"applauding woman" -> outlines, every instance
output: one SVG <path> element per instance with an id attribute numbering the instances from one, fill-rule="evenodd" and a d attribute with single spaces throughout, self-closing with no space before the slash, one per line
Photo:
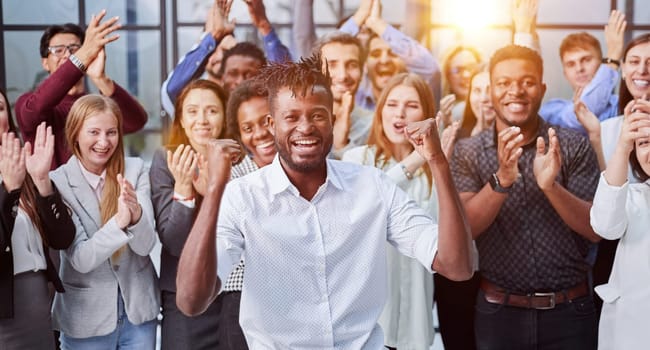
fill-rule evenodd
<path id="1" fill-rule="evenodd" d="M 54 152 L 54 137 L 50 128 L 43 123 L 36 129 L 34 151 L 29 141 L 22 150 L 19 139 L 14 136 L 14 130 L 10 115 L 0 113 L 0 125 L 7 126 L 2 128 L 2 144 L 0 148 L 0 173 L 2 180 L 0 187 L 0 349 L 53 349 L 55 345 L 51 326 L 50 307 L 50 299 L 47 286 L 48 280 L 52 282 L 58 292 L 63 292 L 63 287 L 48 253 L 48 247 L 55 249 L 66 249 L 72 242 L 75 235 L 75 227 L 59 194 L 47 175 Z M 11 132 L 7 133 L 7 127 Z"/>
<path id="2" fill-rule="evenodd" d="M 56 295 L 53 308 L 54 328 L 61 331 L 61 349 L 154 349 L 159 300 L 156 274 L 149 255 L 156 241 L 148 175 L 143 161 L 138 158 L 124 158 L 122 115 L 115 101 L 100 95 L 86 95 L 75 102 L 67 118 L 65 128 L 67 142 L 73 154 L 69 161 L 51 173 L 51 177 L 72 212 L 77 232 L 73 244 L 61 256 L 61 275 L 66 293 Z"/>
<path id="3" fill-rule="evenodd" d="M 648 229 L 650 225 L 650 103 L 644 98 L 650 91 L 650 87 L 642 82 L 650 78 L 648 67 L 650 60 L 650 36 L 646 36 L 644 41 L 639 41 L 626 52 L 623 67 L 626 87 L 634 98 L 625 106 L 620 135 L 616 146 L 599 183 L 591 211 L 591 225 L 596 233 L 607 240 L 620 239 L 616 251 L 611 274 L 608 283 L 596 287 L 596 291 L 603 300 L 603 306 L 600 320 L 598 345 L 600 349 L 640 349 L 646 346 L 647 323 L 650 318 L 650 258 L 650 237 Z M 628 164 L 630 165 L 636 181 L 628 178 Z"/>
<path id="4" fill-rule="evenodd" d="M 150 176 L 157 229 L 163 248 L 161 252 L 161 275 L 160 280 L 162 296 L 162 349 L 217 349 L 220 323 L 221 298 L 216 299 L 202 315 L 195 317 L 187 317 L 180 312 L 176 305 L 176 276 L 179 257 L 195 218 L 195 214 L 205 189 L 207 170 L 203 169 L 203 160 L 207 158 L 207 146 L 210 140 L 226 137 L 225 117 L 226 93 L 219 85 L 207 80 L 195 80 L 188 84 L 179 94 L 175 108 L 175 118 L 171 127 L 169 142 L 166 149 L 156 152 L 152 161 Z"/>

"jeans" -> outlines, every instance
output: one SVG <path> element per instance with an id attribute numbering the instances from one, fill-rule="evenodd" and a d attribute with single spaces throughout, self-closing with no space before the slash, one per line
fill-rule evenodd
<path id="1" fill-rule="evenodd" d="M 490 303 L 485 300 L 483 291 L 479 290 L 476 303 L 475 323 L 476 343 L 478 349 L 548 349 L 595 350 L 597 346 L 597 329 L 596 312 L 592 295 L 577 298 L 571 301 L 556 305 L 554 309 L 544 310 L 529 309 Z"/>
<path id="2" fill-rule="evenodd" d="M 97 336 L 85 338 L 73 338 L 61 333 L 60 340 L 62 350 L 107 350 L 111 349 L 130 350 L 151 350 L 155 349 L 156 341 L 156 335 L 157 319 L 145 322 L 139 325 L 132 324 L 128 319 L 125 310 L 121 292 L 118 291 L 118 313 L 116 329 L 109 334 L 102 336 Z"/>

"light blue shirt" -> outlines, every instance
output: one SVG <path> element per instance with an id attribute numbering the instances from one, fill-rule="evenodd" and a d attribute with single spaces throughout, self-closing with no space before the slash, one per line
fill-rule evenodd
<path id="1" fill-rule="evenodd" d="M 438 228 L 431 217 L 378 169 L 327 159 L 327 178 L 310 202 L 300 195 L 298 189 L 290 182 L 277 157 L 272 164 L 229 183 L 223 196 L 217 226 L 217 242 L 219 265 L 231 266 L 243 256 L 246 262 L 246 275 L 242 289 L 240 323 L 250 349 L 383 349 L 384 337 L 377 322 L 386 301 L 387 288 L 386 241 L 396 247 L 400 253 L 416 259 L 431 273 L 431 266 L 438 247 Z M 223 282 L 229 271 L 219 271 L 219 276 Z"/>
<path id="2" fill-rule="evenodd" d="M 614 92 L 619 76 L 617 71 L 602 63 L 594 77 L 585 88 L 581 96 L 581 99 L 589 109 L 598 117 L 601 122 L 618 115 L 618 96 Z M 581 132 L 586 135 L 586 131 L 577 119 L 574 110 L 574 105 L 572 100 L 560 99 L 555 98 L 550 100 L 541 106 L 539 113 L 549 124 L 556 125 L 573 129 Z"/>

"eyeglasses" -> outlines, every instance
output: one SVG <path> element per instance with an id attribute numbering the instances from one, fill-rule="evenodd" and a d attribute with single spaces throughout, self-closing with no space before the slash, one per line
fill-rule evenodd
<path id="1" fill-rule="evenodd" d="M 476 72 L 479 66 L 478 64 L 471 64 L 473 65 L 461 66 L 453 67 L 450 69 L 450 73 L 454 75 L 462 75 L 466 73 L 473 74 Z"/>
<path id="2" fill-rule="evenodd" d="M 70 54 L 74 54 L 77 50 L 78 51 L 81 46 L 80 44 L 71 44 L 69 45 L 59 45 L 48 47 L 48 51 L 55 56 L 59 58 L 64 57 L 67 50 Z"/>

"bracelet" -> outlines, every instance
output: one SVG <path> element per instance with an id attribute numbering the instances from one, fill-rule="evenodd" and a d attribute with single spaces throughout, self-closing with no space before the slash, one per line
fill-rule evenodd
<path id="1" fill-rule="evenodd" d="M 193 194 L 187 197 L 180 197 L 175 194 L 174 193 L 172 199 L 175 201 L 181 201 L 181 202 L 194 200 L 195 198 Z"/>
<path id="2" fill-rule="evenodd" d="M 413 174 L 409 171 L 408 170 L 405 165 L 404 165 L 400 163 L 400 165 L 404 174 L 408 180 L 412 180 L 413 178 Z"/>
<path id="3" fill-rule="evenodd" d="M 79 58 L 72 54 L 67 58 L 78 68 L 78 69 L 85 73 L 87 69 L 87 68 Z"/>
<path id="4" fill-rule="evenodd" d="M 602 63 L 607 64 L 613 64 L 617 66 L 618 67 L 620 67 L 620 61 L 618 60 L 607 57 L 603 57 L 605 58 L 602 58 Z"/>

